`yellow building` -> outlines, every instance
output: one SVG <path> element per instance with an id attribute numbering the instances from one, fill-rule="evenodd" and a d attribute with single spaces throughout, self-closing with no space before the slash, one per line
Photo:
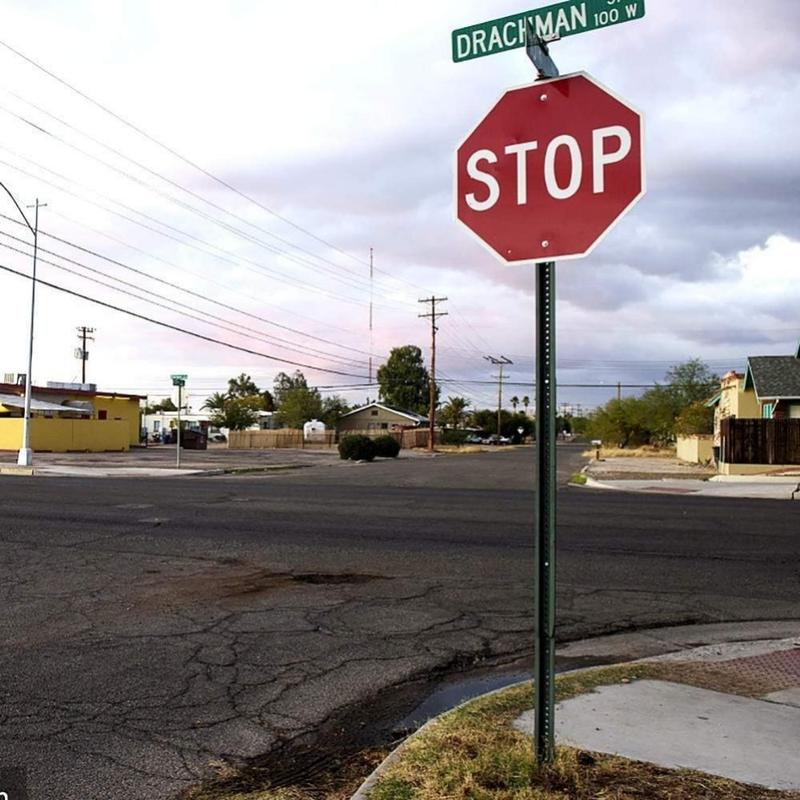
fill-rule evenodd
<path id="1" fill-rule="evenodd" d="M 129 450 L 130 446 L 139 444 L 141 420 L 140 401 L 145 398 L 135 395 L 96 391 L 94 387 L 83 384 L 48 383 L 46 387 L 32 386 L 31 409 L 31 447 L 34 451 L 45 452 L 89 451 L 96 452 Z M 18 450 L 22 443 L 25 386 L 20 384 L 0 383 L 0 450 Z"/>
<path id="2" fill-rule="evenodd" d="M 727 417 L 746 418 L 761 418 L 761 408 L 755 393 L 750 387 L 746 387 L 745 375 L 731 370 L 721 378 L 720 392 L 706 404 L 714 407 L 714 423 L 713 446 L 716 448 L 720 446 L 720 435 L 721 421 Z"/>

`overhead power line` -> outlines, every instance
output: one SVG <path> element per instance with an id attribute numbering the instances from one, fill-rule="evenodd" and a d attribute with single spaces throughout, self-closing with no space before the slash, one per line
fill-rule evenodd
<path id="1" fill-rule="evenodd" d="M 324 355 L 336 362 L 348 366 L 361 366 L 362 362 L 348 360 L 311 348 L 293 346 L 276 337 L 266 338 L 256 329 L 228 320 L 172 298 L 167 298 L 168 302 L 179 308 L 174 308 L 148 295 L 137 294 L 146 290 L 135 284 L 118 277 L 112 276 L 80 262 L 49 250 L 40 247 L 39 251 L 58 258 L 79 268 L 129 287 L 130 291 L 96 278 L 91 278 L 65 266 L 43 258 L 39 258 L 40 262 L 81 278 L 155 306 L 237 335 L 248 335 L 270 344 L 275 344 L 280 347 L 307 355 Z M 26 255 L 27 251 L 0 242 L 0 246 L 15 252 Z M 1 235 L 11 238 L 27 246 L 27 243 L 0 230 Z M 233 329 L 228 325 L 233 325 L 241 329 Z"/>
<path id="2" fill-rule="evenodd" d="M 102 111 L 191 167 L 248 202 L 253 204 L 272 216 L 316 241 L 365 266 L 367 263 L 284 216 L 193 161 L 111 109 L 4 41 L 0 40 L 1 45 L 21 59 L 65 87 Z"/>
<path id="3" fill-rule="evenodd" d="M 146 316 L 140 313 L 126 309 L 37 277 L 36 283 L 66 294 L 167 329 L 231 349 L 286 364 L 329 374 L 333 374 L 363 379 L 367 376 L 299 362 L 237 345 Z M 28 280 L 32 280 L 30 276 L 13 268 L 0 264 L 0 269 Z"/>
<path id="4" fill-rule="evenodd" d="M 180 292 L 190 295 L 203 301 L 251 318 L 266 324 L 344 349 L 366 356 L 370 354 L 365 351 L 344 345 L 322 337 L 318 337 L 272 321 L 258 315 L 174 283 L 139 268 L 102 254 L 92 249 L 53 234 L 40 231 L 41 235 L 92 256 Z M 336 354 L 287 340 L 272 336 L 276 341 L 300 346 L 310 353 L 338 358 L 342 358 L 342 354 Z M 54 251 L 42 250 L 49 254 L 68 261 L 79 266 L 86 266 Z M 0 234 L 27 245 L 25 241 L 0 230 Z M 0 212 L 0 218 L 16 224 L 22 224 Z M 106 276 L 117 280 L 113 276 Z M 252 331 L 252 328 L 245 328 Z"/>

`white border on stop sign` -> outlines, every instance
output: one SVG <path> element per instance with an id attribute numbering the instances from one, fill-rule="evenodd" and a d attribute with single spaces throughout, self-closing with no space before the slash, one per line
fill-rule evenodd
<path id="1" fill-rule="evenodd" d="M 453 195 L 455 199 L 454 210 L 454 218 L 461 225 L 489 252 L 497 259 L 507 265 L 532 264 L 550 261 L 576 260 L 590 255 L 594 250 L 627 214 L 646 192 L 645 149 L 645 124 L 643 112 L 585 71 L 579 71 L 554 78 L 521 85 L 505 89 L 481 119 L 457 145 L 454 152 Z M 511 260 L 504 257 L 481 238 L 477 233 L 458 217 L 459 198 L 458 193 L 458 151 L 478 128 L 486 117 L 498 104 L 507 93 L 527 88 L 547 86 L 547 84 L 573 78 L 582 76 L 636 114 L 640 122 L 640 161 L 641 181 L 640 192 L 619 214 L 616 218 L 591 245 L 588 249 L 582 252 L 564 255 L 555 255 L 551 258 L 544 258 Z"/>

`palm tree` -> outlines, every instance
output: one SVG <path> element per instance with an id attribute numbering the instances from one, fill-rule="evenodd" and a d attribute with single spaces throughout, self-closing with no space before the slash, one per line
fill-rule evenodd
<path id="1" fill-rule="evenodd" d="M 522 403 L 524 407 L 525 413 L 527 416 L 528 412 L 528 408 L 530 404 L 530 399 L 527 395 L 522 398 Z"/>
<path id="2" fill-rule="evenodd" d="M 228 402 L 228 398 L 227 395 L 219 392 L 214 392 L 205 402 L 203 407 L 211 411 L 219 413 L 223 413 Z"/>
<path id="3" fill-rule="evenodd" d="M 514 397 L 510 398 L 510 402 L 513 408 L 514 412 L 515 414 L 516 412 L 517 406 L 519 405 L 520 401 L 518 397 L 516 396 L 512 396 Z"/>
<path id="4" fill-rule="evenodd" d="M 454 397 L 448 397 L 447 402 L 441 412 L 441 416 L 450 421 L 456 428 L 460 427 L 463 422 L 467 408 L 470 404 L 469 400 L 463 397 L 456 396 Z"/>

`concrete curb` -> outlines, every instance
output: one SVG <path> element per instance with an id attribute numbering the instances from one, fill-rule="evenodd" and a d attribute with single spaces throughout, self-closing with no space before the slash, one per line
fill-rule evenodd
<path id="1" fill-rule="evenodd" d="M 80 478 L 96 479 L 119 478 L 181 478 L 212 477 L 221 475 L 277 472 L 308 468 L 315 465 L 309 464 L 278 464 L 258 467 L 225 467 L 206 469 L 159 467 L 132 467 L 128 465 L 112 467 L 94 467 L 58 465 L 47 465 L 36 468 L 32 467 L 21 467 L 9 465 L 0 466 L 0 475 L 35 477 Z"/>
<path id="2" fill-rule="evenodd" d="M 668 642 L 667 631 L 681 631 L 684 635 L 671 643 L 676 649 L 612 663 L 605 663 L 563 671 L 559 675 L 576 674 L 599 668 L 616 667 L 647 661 L 674 658 L 679 654 L 717 645 L 724 646 L 737 645 L 744 642 L 777 641 L 787 638 L 800 637 L 800 620 L 778 620 L 770 621 L 706 624 L 647 629 L 633 633 L 621 633 L 568 643 L 560 652 L 584 648 L 594 642 L 604 643 L 616 639 L 626 640 L 633 637 L 651 638 L 656 642 Z M 473 701 L 492 696 L 529 681 L 520 681 L 468 699 L 445 712 L 430 719 L 416 731 L 400 742 L 368 776 L 349 800 L 369 800 L 369 794 L 383 773 L 400 758 L 408 744 L 426 731 L 429 726 Z M 717 639 L 717 641 L 688 640 L 686 636 L 694 630 L 706 633 L 706 639 Z M 768 633 L 764 626 L 772 626 L 772 636 L 759 639 L 758 634 Z M 714 636 L 717 631 L 725 636 Z M 680 638 L 688 642 L 684 646 Z M 746 633 L 752 629 L 752 636 Z M 740 632 L 736 639 L 737 628 Z"/>
<path id="3" fill-rule="evenodd" d="M 660 478 L 649 481 L 643 479 L 619 480 L 607 482 L 596 479 L 584 473 L 587 481 L 583 484 L 570 481 L 567 485 L 575 487 L 620 492 L 626 492 L 642 494 L 673 494 L 685 497 L 710 497 L 724 499 L 760 499 L 781 501 L 800 499 L 800 484 L 794 480 L 764 481 L 702 481 L 709 486 L 690 486 L 684 487 L 670 486 L 668 478 Z M 771 494 L 765 493 L 765 489 L 779 492 Z M 659 487 L 659 483 L 665 483 L 664 488 Z"/>
<path id="4" fill-rule="evenodd" d="M 0 475 L 32 476 L 34 475 L 34 468 L 29 466 L 7 465 L 5 466 L 0 466 Z"/>

